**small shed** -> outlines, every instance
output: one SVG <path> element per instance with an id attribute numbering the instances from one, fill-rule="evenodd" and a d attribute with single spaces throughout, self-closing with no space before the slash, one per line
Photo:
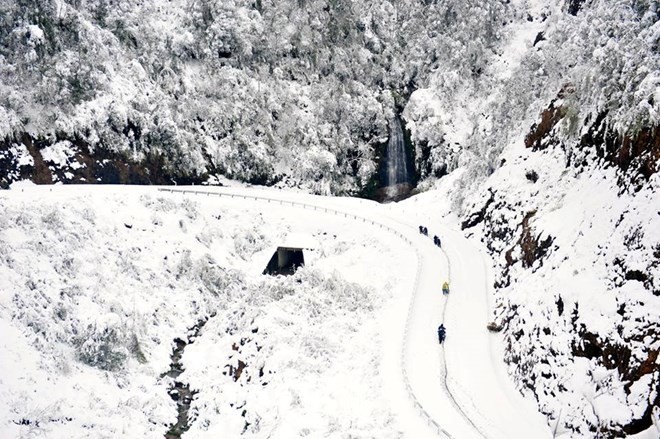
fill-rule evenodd
<path id="1" fill-rule="evenodd" d="M 262 274 L 275 275 L 292 275 L 300 267 L 305 266 L 304 250 L 311 250 L 315 247 L 309 237 L 301 235 L 289 235 L 283 244 L 279 245 L 273 254 L 267 266 Z"/>

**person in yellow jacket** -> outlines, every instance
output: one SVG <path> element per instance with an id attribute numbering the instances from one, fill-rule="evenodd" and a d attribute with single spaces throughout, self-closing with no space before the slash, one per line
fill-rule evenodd
<path id="1" fill-rule="evenodd" d="M 443 294 L 448 294 L 449 292 L 449 283 L 446 281 L 445 281 L 442 286 L 442 290 Z"/>

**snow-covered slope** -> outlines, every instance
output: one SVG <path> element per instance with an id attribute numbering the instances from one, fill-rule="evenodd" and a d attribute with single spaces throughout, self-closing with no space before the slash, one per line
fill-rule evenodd
<path id="1" fill-rule="evenodd" d="M 385 238 L 381 229 L 356 228 L 346 220 L 294 209 L 263 206 L 256 209 L 204 198 L 199 201 L 158 194 L 151 189 L 71 188 L 3 192 L 2 202 L 2 354 L 0 358 L 3 438 L 36 433 L 70 437 L 161 437 L 176 418 L 175 406 L 167 394 L 172 379 L 160 375 L 167 371 L 174 338 L 186 338 L 187 328 L 214 314 L 184 356 L 185 373 L 179 378 L 199 392 L 193 403 L 192 436 L 216 438 L 219 431 L 234 437 L 243 433 L 256 437 L 283 437 L 337 434 L 343 432 L 396 438 L 403 428 L 388 405 L 380 373 L 383 322 L 380 317 L 393 298 L 406 294 L 401 283 L 414 272 L 409 248 Z M 319 242 L 306 267 L 291 279 L 260 276 L 274 246 L 292 231 L 307 234 Z M 238 374 L 239 362 L 246 364 Z"/>
<path id="2" fill-rule="evenodd" d="M 177 414 L 167 397 L 169 352 L 174 338 L 186 338 L 187 329 L 208 318 L 203 330 L 183 356 L 183 380 L 197 393 L 193 402 L 191 435 L 212 437 L 218 433 L 291 436 L 325 432 L 417 436 L 431 433 L 418 415 L 425 413 L 452 437 L 544 437 L 543 419 L 535 420 L 529 401 L 523 402 L 502 370 L 502 357 L 544 370 L 512 370 L 514 376 L 524 378 L 546 414 L 591 404 L 597 417 L 635 415 L 633 401 L 644 411 L 645 398 L 653 397 L 653 374 L 633 386 L 632 399 L 617 400 L 616 374 L 598 372 L 598 357 L 579 381 L 545 381 L 567 370 L 576 377 L 579 370 L 559 340 L 570 340 L 570 329 L 555 322 L 547 340 L 538 336 L 542 322 L 533 318 L 561 305 L 542 301 L 548 290 L 537 286 L 536 305 L 516 287 L 506 303 L 499 287 L 494 317 L 504 323 L 505 347 L 484 328 L 490 317 L 488 260 L 452 229 L 458 219 L 449 212 L 450 200 L 436 190 L 396 205 L 380 206 L 363 200 L 315 198 L 302 194 L 229 188 L 229 193 L 255 195 L 340 209 L 358 215 L 353 218 L 276 202 L 189 194 L 168 195 L 147 189 L 45 188 L 17 188 L 3 196 L 3 327 L 15 340 L 3 346 L 5 430 L 11 434 L 34 431 L 63 432 L 74 437 L 91 428 L 116 437 L 138 430 L 145 436 L 161 435 Z M 306 267 L 293 278 L 272 280 L 259 275 L 277 240 L 284 242 L 292 229 L 319 243 Z M 579 432 L 590 419 L 584 415 L 550 419 L 555 432 Z M 445 255 L 415 230 L 418 222 L 426 223 L 443 238 Z M 579 316 L 584 325 L 605 321 L 610 315 L 592 306 Z M 599 392 L 579 398 L 576 390 L 600 373 Z M 436 344 L 435 327 L 442 321 L 449 327 L 449 337 L 443 350 Z M 441 296 L 438 285 L 447 277 L 453 282 L 449 301 Z M 579 290 L 565 295 L 561 307 L 584 300 Z M 414 279 L 417 289 L 406 325 L 406 306 Z M 51 386 L 68 389 L 77 398 L 66 398 L 50 390 Z M 396 233 L 361 221 L 364 217 L 377 219 Z M 403 366 L 413 394 L 407 396 L 399 365 Z M 442 181 L 445 191 L 462 176 L 458 174 Z M 581 282 L 581 287 L 597 285 L 597 275 Z M 520 286 L 530 288 L 535 276 L 526 276 Z M 646 314 L 635 313 L 637 322 L 655 312 L 649 307 Z M 551 275 L 548 288 L 562 288 Z M 120 421 L 129 414 L 136 424 Z M 422 264 L 416 278 L 415 259 Z M 515 420 L 526 410 L 525 422 Z M 600 307 L 606 302 L 586 300 Z"/>
<path id="3" fill-rule="evenodd" d="M 383 206 L 358 200 L 314 198 L 301 194 L 231 189 L 219 200 L 208 191 L 166 193 L 128 189 L 42 190 L 27 187 L 27 192 L 15 190 L 2 200 L 11 218 L 25 217 L 14 228 L 6 225 L 2 235 L 15 257 L 2 268 L 9 274 L 3 298 L 3 323 L 21 342 L 2 348 L 10 353 L 1 365 L 6 379 L 6 434 L 37 432 L 82 436 L 91 429 L 102 435 L 125 436 L 139 430 L 144 436 L 161 435 L 168 422 L 173 424 L 172 404 L 164 397 L 173 383 L 167 376 L 167 350 L 175 336 L 191 342 L 183 357 L 184 373 L 177 378 L 194 391 L 189 436 L 214 438 L 217 434 L 292 437 L 318 433 L 417 437 L 440 433 L 455 437 L 543 437 L 544 422 L 511 423 L 525 405 L 518 394 L 507 408 L 501 404 L 502 391 L 513 387 L 496 374 L 500 360 L 491 356 L 482 312 L 456 326 L 445 310 L 447 298 L 438 293 L 439 280 L 450 273 L 437 270 L 439 263 L 450 269 L 442 252 L 406 222 L 389 218 Z M 315 247 L 304 268 L 292 278 L 270 279 L 259 274 L 271 248 L 265 244 L 274 236 L 284 242 L 292 227 Z M 478 293 L 476 301 L 453 300 L 454 315 L 464 315 L 477 306 L 488 308 L 483 276 L 461 268 L 460 257 L 482 257 L 477 253 L 464 253 L 464 239 L 457 236 L 449 241 L 453 262 L 453 294 Z M 31 242 L 23 233 L 24 227 L 39 233 L 45 223 L 59 225 L 59 234 L 42 244 L 60 249 L 41 255 L 42 270 L 21 271 L 18 258 L 31 256 Z M 446 356 L 465 365 L 451 367 L 435 337 L 436 324 L 446 320 L 453 331 Z M 108 261 L 95 272 L 79 270 L 81 246 L 89 252 L 84 259 L 100 257 Z M 38 280 L 35 295 L 9 293 L 12 287 L 21 288 L 20 275 Z M 48 392 L 50 385 L 69 387 L 78 404 Z M 48 214 L 26 215 L 25 203 L 43 203 Z M 93 231 L 83 222 L 70 221 L 80 208 L 95 227 Z M 120 281 L 116 294 L 106 291 L 105 275 Z M 193 342 L 184 321 L 204 326 Z M 88 234 L 112 244 L 84 246 Z M 65 296 L 60 284 L 70 284 L 75 296 Z M 372 285 L 363 288 L 346 282 L 343 277 Z M 31 356 L 37 361 L 20 370 L 18 365 Z M 73 273 L 60 268 L 60 257 L 68 261 Z M 123 218 L 107 214 L 121 205 Z M 133 408 L 131 424 L 120 421 Z M 253 222 L 245 230 L 244 215 L 250 214 Z M 131 259 L 120 259 L 130 245 Z M 67 245 L 75 235 L 79 247 Z M 130 241 L 117 238 L 137 233 Z M 428 420 L 440 429 L 429 429 Z M 15 404 L 19 394 L 24 405 Z M 120 254 L 119 267 L 113 253 Z"/>
<path id="4" fill-rule="evenodd" d="M 617 170 L 611 167 L 587 172 L 557 171 L 553 164 L 565 158 L 558 150 L 541 153 L 511 149 L 505 158 L 512 165 L 505 165 L 488 180 L 489 189 L 475 207 L 481 211 L 467 229 L 486 243 L 495 256 L 497 267 L 495 282 L 498 289 L 494 318 L 505 327 L 506 358 L 517 381 L 538 399 L 541 409 L 552 416 L 560 431 L 610 435 L 636 432 L 648 428 L 657 416 L 650 413 L 659 403 L 657 390 L 660 377 L 658 358 L 660 301 L 658 272 L 660 241 L 660 180 L 656 174 L 638 191 L 622 188 L 617 182 Z M 533 181 L 526 177 L 532 170 L 539 177 Z"/>
<path id="5" fill-rule="evenodd" d="M 622 170 L 603 166 L 588 171 L 578 168 L 557 169 L 556 164 L 566 161 L 566 153 L 557 147 L 535 152 L 520 145 L 504 154 L 506 164 L 485 181 L 483 192 L 472 195 L 462 222 L 464 232 L 493 256 L 494 266 L 491 280 L 495 294 L 488 317 L 502 328 L 504 347 L 496 356 L 503 356 L 520 391 L 538 402 L 540 410 L 545 413 L 555 434 L 576 437 L 631 435 L 642 431 L 649 437 L 657 436 L 659 361 L 658 319 L 660 303 L 657 291 L 660 192 L 658 174 L 654 175 L 636 191 L 621 186 Z M 441 180 L 436 188 L 403 203 L 407 212 L 419 222 L 439 229 L 442 237 L 442 224 L 455 215 L 446 196 L 459 191 L 466 174 L 457 173 Z"/>

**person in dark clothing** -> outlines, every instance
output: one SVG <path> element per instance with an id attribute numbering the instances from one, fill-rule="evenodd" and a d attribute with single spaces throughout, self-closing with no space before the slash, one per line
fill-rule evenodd
<path id="1" fill-rule="evenodd" d="M 423 229 L 423 234 L 426 236 L 428 236 L 428 230 L 425 226 Z"/>
<path id="2" fill-rule="evenodd" d="M 446 336 L 446 330 L 443 323 L 438 328 L 438 336 L 439 342 L 441 345 L 444 341 Z"/>
<path id="3" fill-rule="evenodd" d="M 419 227 L 419 233 L 422 234 L 424 233 L 424 228 L 421 224 Z"/>

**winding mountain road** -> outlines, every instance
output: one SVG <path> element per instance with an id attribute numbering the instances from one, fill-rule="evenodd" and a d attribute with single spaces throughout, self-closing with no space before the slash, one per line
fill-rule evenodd
<path id="1" fill-rule="evenodd" d="M 517 391 L 507 375 L 501 360 L 501 348 L 493 340 L 496 336 L 487 332 L 486 327 L 489 316 L 489 289 L 487 260 L 461 233 L 436 223 L 437 230 L 429 230 L 429 235 L 437 234 L 442 237 L 442 250 L 433 245 L 432 239 L 419 234 L 416 225 L 373 202 L 351 198 L 321 197 L 298 193 L 248 188 L 177 189 L 160 188 L 166 192 L 226 197 L 290 205 L 294 208 L 314 209 L 355 220 L 359 227 L 379 227 L 387 230 L 413 247 L 417 256 L 418 267 L 404 327 L 399 329 L 400 375 L 403 386 L 394 392 L 405 393 L 409 397 L 408 407 L 399 406 L 402 412 L 414 411 L 417 419 L 407 432 L 416 436 L 429 437 L 505 439 L 520 438 L 550 438 L 551 434 L 542 416 L 536 411 L 533 403 L 524 399 Z M 447 328 L 447 339 L 443 346 L 437 342 L 437 326 L 443 322 Z M 447 297 L 441 294 L 441 283 L 450 279 L 451 292 Z M 384 355 L 391 363 L 393 355 Z M 396 393 L 392 399 L 401 403 Z M 409 421 L 409 414 L 401 413 Z"/>

